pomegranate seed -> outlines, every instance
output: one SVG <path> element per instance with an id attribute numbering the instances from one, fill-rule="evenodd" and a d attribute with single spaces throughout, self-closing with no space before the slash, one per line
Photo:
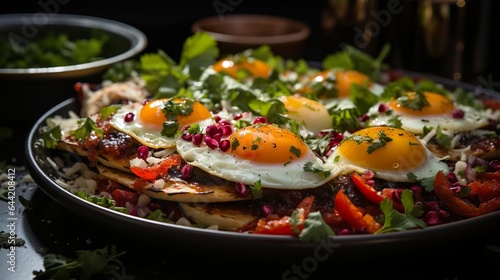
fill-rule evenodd
<path id="1" fill-rule="evenodd" d="M 385 112 L 385 110 L 386 112 L 388 108 L 387 107 L 385 104 L 380 104 L 378 108 L 378 112 L 381 113 Z"/>
<path id="2" fill-rule="evenodd" d="M 224 139 L 219 142 L 219 149 L 224 152 L 228 151 L 230 147 L 230 141 L 228 139 Z"/>
<path id="3" fill-rule="evenodd" d="M 494 172 L 499 171 L 500 169 L 500 160 L 492 160 L 489 164 L 488 166 L 488 170 Z"/>
<path id="4" fill-rule="evenodd" d="M 208 126 L 207 126 L 205 134 L 210 137 L 211 137 L 217 133 L 218 133 L 218 127 L 215 125 L 210 125 Z"/>
<path id="5" fill-rule="evenodd" d="M 233 116 L 233 120 L 238 120 L 242 118 L 244 116 L 240 113 L 237 114 Z"/>
<path id="6" fill-rule="evenodd" d="M 374 175 L 375 175 L 373 171 L 368 169 L 364 171 L 362 175 L 362 178 L 366 180 L 372 180 L 373 182 Z"/>
<path id="7" fill-rule="evenodd" d="M 418 194 L 422 193 L 422 189 L 424 189 L 420 186 L 411 186 L 410 189 L 413 193 Z"/>
<path id="8" fill-rule="evenodd" d="M 451 172 L 449 172 L 446 176 L 448 180 L 449 181 L 451 182 L 449 183 L 453 183 L 458 182 L 458 180 L 455 173 Z"/>
<path id="9" fill-rule="evenodd" d="M 401 195 L 403 191 L 403 189 L 401 188 L 395 188 L 393 194 L 395 202 L 396 201 L 401 201 Z"/>
<path id="10" fill-rule="evenodd" d="M 247 197 L 250 193 L 250 189 L 244 184 L 240 182 L 239 182 L 235 184 L 235 190 L 238 196 L 243 197 Z"/>
<path id="11" fill-rule="evenodd" d="M 140 146 L 137 150 L 137 157 L 141 159 L 146 160 L 149 155 L 149 150 L 147 146 Z"/>
<path id="12" fill-rule="evenodd" d="M 186 141 L 192 141 L 192 134 L 188 133 L 183 133 L 182 135 L 181 133 L 181 138 Z"/>
<path id="13" fill-rule="evenodd" d="M 212 149 L 214 149 L 218 147 L 219 143 L 217 140 L 218 139 L 213 138 L 209 136 L 205 136 L 205 142 L 208 147 Z"/>
<path id="14" fill-rule="evenodd" d="M 231 135 L 233 131 L 232 126 L 228 125 L 223 125 L 225 126 L 220 127 L 222 136 L 227 136 Z"/>
<path id="15" fill-rule="evenodd" d="M 428 225 L 437 225 L 439 222 L 437 215 L 438 214 L 434 211 L 429 211 L 425 216 L 423 220 Z"/>
<path id="16" fill-rule="evenodd" d="M 219 123 L 221 119 L 221 117 L 216 115 L 214 118 L 214 121 L 217 123 Z"/>
<path id="17" fill-rule="evenodd" d="M 436 201 L 431 201 L 424 203 L 425 208 L 431 211 L 438 211 L 440 208 L 439 203 Z"/>
<path id="18" fill-rule="evenodd" d="M 439 210 L 438 213 L 440 217 L 444 218 L 448 218 L 450 215 L 451 214 L 447 211 L 443 210 Z"/>
<path id="19" fill-rule="evenodd" d="M 124 118 L 124 121 L 127 122 L 131 122 L 133 121 L 135 117 L 134 113 L 130 112 L 126 114 Z"/>
<path id="20" fill-rule="evenodd" d="M 452 117 L 456 119 L 461 119 L 463 118 L 465 114 L 463 110 L 457 109 L 452 112 Z"/>
<path id="21" fill-rule="evenodd" d="M 341 230 L 336 234 L 339 235 L 347 235 L 351 234 L 350 230 L 346 228 L 345 228 Z"/>
<path id="22" fill-rule="evenodd" d="M 267 123 L 267 118 L 263 117 L 256 117 L 253 122 L 253 124 L 263 123 Z"/>
<path id="23" fill-rule="evenodd" d="M 198 146 L 200 146 L 204 139 L 204 135 L 202 134 L 195 134 L 194 136 L 193 134 L 192 140 L 193 144 L 194 144 Z"/>
<path id="24" fill-rule="evenodd" d="M 365 114 L 361 116 L 359 120 L 362 122 L 365 122 L 369 120 L 370 118 L 368 114 L 366 112 Z"/>
<path id="25" fill-rule="evenodd" d="M 227 120 L 222 120 L 218 123 L 219 127 L 224 126 L 230 125 L 229 126 L 232 124 Z"/>
<path id="26" fill-rule="evenodd" d="M 273 213 L 273 209 L 271 205 L 266 204 L 262 206 L 261 209 L 264 217 L 269 215 Z"/>
<path id="27" fill-rule="evenodd" d="M 192 173 L 192 166 L 188 164 L 187 164 L 183 166 L 181 170 L 181 179 L 187 179 L 191 177 Z"/>

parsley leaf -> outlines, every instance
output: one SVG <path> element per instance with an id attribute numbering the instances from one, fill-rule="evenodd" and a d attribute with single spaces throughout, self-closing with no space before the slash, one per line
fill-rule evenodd
<path id="1" fill-rule="evenodd" d="M 380 203 L 380 207 L 384 215 L 384 223 L 382 227 L 375 233 L 377 234 L 396 231 L 404 231 L 410 229 L 421 228 L 425 228 L 426 226 L 425 222 L 417 217 L 419 217 L 422 215 L 423 211 L 419 205 L 418 207 L 414 205 L 412 193 L 409 189 L 404 189 L 401 195 L 401 201 L 403 205 L 404 209 L 404 213 L 401 213 L 394 209 L 393 208 L 393 201 L 387 198 L 386 198 Z"/>
<path id="2" fill-rule="evenodd" d="M 70 134 L 75 137 L 78 141 L 82 141 L 87 137 L 93 132 L 99 137 L 102 138 L 104 133 L 102 129 L 98 128 L 96 124 L 91 118 L 87 117 L 81 127 L 70 131 Z"/>
<path id="3" fill-rule="evenodd" d="M 370 146 L 368 147 L 367 152 L 369 154 L 373 153 L 376 150 L 381 148 L 385 146 L 386 144 L 387 143 L 392 141 L 392 138 L 388 137 L 382 130 L 378 132 L 379 139 L 373 140 Z"/>
<path id="4" fill-rule="evenodd" d="M 60 126 L 58 125 L 51 129 L 42 133 L 41 134 L 41 138 L 43 139 L 45 147 L 49 149 L 56 148 L 57 144 L 57 142 L 61 140 L 62 136 L 62 132 Z"/>
<path id="5" fill-rule="evenodd" d="M 262 191 L 263 193 L 261 182 L 259 179 L 258 181 L 254 182 L 254 184 L 250 186 L 249 187 L 251 191 L 253 200 L 254 199 L 257 199 L 262 198 Z"/>
<path id="6" fill-rule="evenodd" d="M 325 223 L 320 212 L 316 211 L 317 212 L 310 212 L 304 222 L 304 227 L 298 236 L 300 241 L 307 242 L 314 242 L 321 239 L 325 239 L 334 234 L 334 233 L 329 225 Z"/>
<path id="7" fill-rule="evenodd" d="M 71 258 L 58 254 L 48 254 L 44 256 L 44 266 L 45 270 L 33 271 L 35 278 L 40 279 L 93 279 L 93 277 L 101 275 L 109 275 L 123 266 L 122 262 L 118 258 L 126 253 L 125 251 L 118 253 L 115 246 L 105 246 L 104 248 L 93 250 L 80 250 L 76 251 L 76 258 Z"/>

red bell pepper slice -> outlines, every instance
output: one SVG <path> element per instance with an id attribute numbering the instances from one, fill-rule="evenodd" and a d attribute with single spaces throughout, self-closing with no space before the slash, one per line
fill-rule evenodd
<path id="1" fill-rule="evenodd" d="M 383 226 L 375 220 L 370 214 L 366 213 L 362 207 L 358 207 L 352 203 L 348 196 L 344 192 L 343 190 L 340 190 L 335 197 L 334 204 L 335 209 L 341 218 L 346 222 L 356 231 L 363 231 L 365 230 L 369 233 L 374 233 Z"/>
<path id="2" fill-rule="evenodd" d="M 500 171 L 495 171 L 497 172 L 483 172 L 477 173 L 476 177 L 479 179 L 495 180 L 499 180 L 500 182 Z"/>
<path id="3" fill-rule="evenodd" d="M 492 198 L 491 192 L 484 189 L 496 189 L 492 182 L 484 181 L 474 182 L 468 185 L 473 189 L 471 190 L 478 193 L 482 192 L 489 193 L 480 196 L 480 200 L 483 200 L 478 207 L 461 198 L 456 192 L 451 189 L 451 184 L 446 177 L 443 172 L 439 171 L 436 175 L 434 183 L 434 189 L 436 194 L 442 202 L 450 208 L 455 214 L 467 217 L 474 217 L 489 213 L 500 209 L 500 196 L 497 192 Z"/>
<path id="4" fill-rule="evenodd" d="M 299 211 L 299 220 L 296 226 L 299 232 L 295 232 L 291 220 L 291 216 L 285 216 L 279 219 L 267 220 L 266 218 L 262 218 L 257 222 L 257 226 L 254 230 L 255 233 L 265 234 L 284 235 L 297 236 L 302 230 L 304 226 L 303 224 L 305 220 L 310 212 L 314 201 L 314 196 L 307 196 L 297 205 L 296 209 L 298 210 L 302 208 L 304 212 L 300 213 Z"/>
<path id="5" fill-rule="evenodd" d="M 355 185 L 358 189 L 367 199 L 376 204 L 379 205 L 383 200 L 386 197 L 392 201 L 392 194 L 394 193 L 394 189 L 390 188 L 386 188 L 380 193 L 371 186 L 367 184 L 365 179 L 357 173 L 353 172 L 351 177 Z M 402 204 L 393 200 L 393 208 L 400 212 L 404 212 L 404 208 Z"/>

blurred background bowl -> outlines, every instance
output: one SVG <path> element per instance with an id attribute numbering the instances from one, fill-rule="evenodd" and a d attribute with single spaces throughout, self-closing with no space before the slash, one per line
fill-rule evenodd
<path id="1" fill-rule="evenodd" d="M 34 123 L 38 117 L 60 102 L 76 95 L 74 88 L 75 83 L 79 82 L 100 83 L 103 75 L 108 68 L 115 63 L 133 58 L 142 52 L 147 45 L 147 37 L 143 32 L 136 28 L 120 22 L 96 17 L 66 14 L 52 14 L 36 13 L 32 14 L 10 14 L 0 15 L 0 33 L 1 39 L 7 39 L 11 46 L 36 42 L 51 34 L 67 34 L 69 42 L 81 39 L 91 39 L 97 33 L 106 35 L 108 39 L 103 45 L 101 53 L 98 60 L 73 65 L 49 67 L 6 68 L 5 65 L 0 65 L 0 83 L 2 87 L 3 107 L 0 114 L 1 119 L 8 119 L 11 124 L 18 122 L 27 122 Z"/>
<path id="2" fill-rule="evenodd" d="M 247 14 L 235 14 L 228 15 L 203 18 L 194 22 L 191 28 L 193 32 L 198 32 L 203 31 L 212 35 L 216 40 L 222 55 L 236 53 L 251 48 L 256 48 L 262 45 L 269 45 L 274 54 L 282 56 L 284 58 L 297 59 L 302 57 L 306 47 L 307 41 L 310 35 L 310 29 L 308 25 L 302 22 L 296 20 L 283 17 L 265 15 Z"/>

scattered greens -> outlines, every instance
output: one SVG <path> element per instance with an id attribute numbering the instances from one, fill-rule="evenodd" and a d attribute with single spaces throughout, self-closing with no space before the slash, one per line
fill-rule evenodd
<path id="1" fill-rule="evenodd" d="M 88 39 L 79 39 L 73 40 L 67 33 L 50 33 L 40 38 L 25 42 L 7 37 L 0 38 L 0 47 L 3 51 L 0 54 L 0 68 L 27 68 L 48 67 L 65 66 L 91 62 L 102 59 L 104 45 L 109 39 L 108 35 L 95 30 Z"/>
<path id="2" fill-rule="evenodd" d="M 71 258 L 60 254 L 46 254 L 44 257 L 44 266 L 45 270 L 33 271 L 35 278 L 39 280 L 44 279 L 76 279 L 81 280 L 94 279 L 98 276 L 110 275 L 113 272 L 123 267 L 122 261 L 118 258 L 127 252 L 117 252 L 116 246 L 106 246 L 106 247 L 94 250 L 77 250 L 75 258 Z"/>

